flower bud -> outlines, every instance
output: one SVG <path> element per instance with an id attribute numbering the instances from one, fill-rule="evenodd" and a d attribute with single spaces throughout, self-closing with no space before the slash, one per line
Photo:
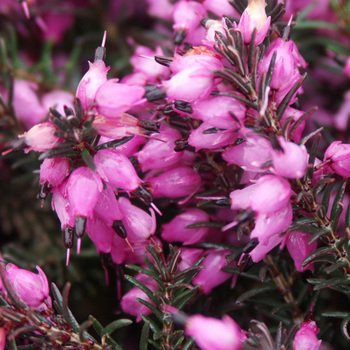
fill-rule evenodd
<path id="1" fill-rule="evenodd" d="M 265 38 L 270 26 L 271 21 L 271 17 L 267 17 L 265 10 L 266 5 L 265 0 L 248 0 L 248 6 L 244 11 L 242 15 L 238 24 L 238 27 L 242 32 L 245 43 L 250 43 L 254 29 L 256 29 L 255 40 L 254 44 L 257 45 L 261 44 Z"/>
<path id="2" fill-rule="evenodd" d="M 10 263 L 5 266 L 5 276 L 11 284 L 14 290 L 19 297 L 30 307 L 40 310 L 46 309 L 47 307 L 51 307 L 51 299 L 49 295 L 49 286 L 47 278 L 45 274 L 42 269 L 38 266 L 36 266 L 39 274 L 34 273 L 23 269 L 18 268 L 16 265 Z"/>
<path id="3" fill-rule="evenodd" d="M 201 289 L 206 295 L 210 293 L 212 289 L 218 286 L 228 280 L 232 275 L 228 273 L 221 270 L 223 268 L 227 265 L 225 256 L 230 254 L 230 251 L 226 250 L 209 250 L 202 264 L 206 268 L 199 272 L 193 280 L 193 284 L 199 284 Z"/>
<path id="4" fill-rule="evenodd" d="M 113 186 L 120 188 L 126 191 L 133 191 L 141 184 L 142 180 L 138 176 L 134 167 L 127 157 L 120 153 L 114 149 L 102 149 L 97 152 L 94 157 L 94 161 L 96 165 L 99 174 L 103 180 L 109 183 Z"/>
<path id="5" fill-rule="evenodd" d="M 238 134 L 230 130 L 220 130 L 205 122 L 203 122 L 199 127 L 191 131 L 190 138 L 189 136 L 188 142 L 191 146 L 195 147 L 197 151 L 201 149 L 218 149 L 233 143 L 237 138 Z"/>
<path id="6" fill-rule="evenodd" d="M 331 162 L 329 164 L 330 168 L 337 174 L 344 177 L 350 177 L 350 144 L 344 144 L 340 141 L 334 141 L 327 149 L 324 156 L 324 161 L 330 160 Z"/>
<path id="7" fill-rule="evenodd" d="M 107 81 L 107 73 L 110 68 L 105 66 L 104 61 L 98 60 L 93 63 L 89 62 L 89 69 L 87 73 L 83 77 L 80 82 L 76 91 L 76 96 L 80 101 L 84 110 L 87 110 L 93 105 L 97 90 Z"/>
<path id="8" fill-rule="evenodd" d="M 314 243 L 309 244 L 309 239 L 311 238 L 311 234 L 303 232 L 294 231 L 288 234 L 286 238 L 286 245 L 289 252 L 294 261 L 295 266 L 298 271 L 302 272 L 308 269 L 313 271 L 313 264 L 309 264 L 304 268 L 302 268 L 302 263 L 305 258 L 314 251 L 316 250 L 317 246 L 317 241 L 312 242 Z"/>
<path id="9" fill-rule="evenodd" d="M 155 138 L 148 141 L 145 145 L 142 150 L 138 152 L 138 160 L 142 167 L 142 171 L 146 171 L 152 169 L 156 169 L 168 167 L 172 166 L 179 162 L 181 158 L 183 152 L 175 152 L 175 141 L 181 138 L 183 136 L 176 130 L 171 128 L 167 128 L 162 125 L 160 131 L 160 133 L 154 134 Z"/>
<path id="10" fill-rule="evenodd" d="M 130 242 L 138 241 L 142 240 L 143 241 L 147 239 L 154 234 L 156 227 L 156 222 L 155 215 L 152 209 L 150 209 L 151 215 L 148 214 L 143 210 L 132 204 L 128 199 L 124 197 L 120 197 L 118 201 L 120 210 L 123 216 L 122 221 L 127 231 Z"/>
<path id="11" fill-rule="evenodd" d="M 46 183 L 53 187 L 59 186 L 68 176 L 70 172 L 70 162 L 68 158 L 46 158 L 43 162 L 40 167 L 40 179 L 39 183 L 41 184 Z"/>
<path id="12" fill-rule="evenodd" d="M 296 350 L 317 350 L 320 348 L 322 341 L 317 339 L 317 333 L 319 333 L 319 330 L 317 326 L 315 321 L 307 321 L 302 323 L 301 327 L 296 334 L 293 341 L 293 349 Z"/>
<path id="13" fill-rule="evenodd" d="M 193 338 L 201 350 L 237 350 L 241 349 L 241 332 L 240 328 L 232 318 L 226 315 L 221 320 L 213 318 L 201 316 L 202 315 L 195 315 L 188 317 L 185 327 L 185 333 Z"/>
<path id="14" fill-rule="evenodd" d="M 300 146 L 295 143 L 291 142 L 287 142 L 281 135 L 278 139 L 279 144 L 283 150 L 278 150 L 274 149 L 271 151 L 274 169 L 277 175 L 289 178 L 302 178 L 305 174 L 308 164 L 308 159 L 309 157 L 305 146 Z"/>
<path id="15" fill-rule="evenodd" d="M 144 102 L 143 98 L 145 91 L 143 87 L 137 86 L 128 85 L 116 82 L 113 80 L 109 80 L 100 87 L 96 92 L 95 101 L 97 105 L 98 112 L 102 115 L 109 118 L 113 118 L 118 116 L 122 113 L 126 112 L 132 108 L 136 105 Z"/>
<path id="16" fill-rule="evenodd" d="M 44 152 L 49 150 L 55 147 L 57 143 L 58 143 L 62 140 L 54 134 L 57 130 L 53 123 L 49 121 L 40 123 L 34 126 L 20 137 L 24 137 L 25 143 L 29 147 L 25 149 L 27 154 L 31 149 L 37 152 Z"/>
<path id="17" fill-rule="evenodd" d="M 184 212 L 178 215 L 170 222 L 166 224 L 162 225 L 162 238 L 169 242 L 183 242 L 184 245 L 194 244 L 202 240 L 209 231 L 209 227 L 190 228 L 186 228 L 186 226 L 197 223 L 202 222 L 206 222 L 210 221 L 209 215 L 203 211 L 195 208 L 191 208 L 193 209 L 188 209 Z"/>
<path id="18" fill-rule="evenodd" d="M 121 306 L 123 311 L 133 316 L 136 316 L 136 322 L 140 322 L 142 319 L 141 314 L 146 315 L 151 314 L 151 310 L 146 306 L 140 303 L 137 298 L 141 299 L 150 303 L 153 303 L 146 294 L 142 290 L 137 287 L 134 287 L 124 295 L 121 300 Z M 136 279 L 147 287 L 153 292 L 157 290 L 157 285 L 155 281 L 150 277 L 142 274 L 138 274 Z"/>
<path id="19" fill-rule="evenodd" d="M 150 191 L 155 198 L 164 197 L 174 198 L 178 198 L 189 195 L 193 193 L 199 189 L 201 184 L 201 179 L 200 175 L 193 170 L 193 168 L 186 166 L 180 166 L 167 170 L 158 176 L 151 177 L 147 180 L 150 186 Z"/>
<path id="20" fill-rule="evenodd" d="M 98 174 L 93 171 L 87 167 L 79 167 L 73 171 L 69 177 L 67 185 L 67 190 L 69 202 L 71 206 L 73 214 L 76 218 L 78 216 L 87 218 L 92 216 L 93 211 L 99 197 L 100 192 L 103 190 L 103 184 L 101 179 Z"/>

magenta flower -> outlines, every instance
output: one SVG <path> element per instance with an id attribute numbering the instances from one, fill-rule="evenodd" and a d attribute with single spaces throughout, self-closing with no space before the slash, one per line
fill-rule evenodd
<path id="1" fill-rule="evenodd" d="M 154 211 L 150 208 L 151 216 L 143 210 L 132 204 L 128 199 L 124 197 L 120 197 L 118 201 L 120 210 L 123 216 L 122 221 L 127 231 L 130 242 L 140 241 L 144 241 L 148 238 L 155 233 L 156 225 L 156 220 Z"/>
<path id="2" fill-rule="evenodd" d="M 205 100 L 194 104 L 192 117 L 206 122 L 214 127 L 226 129 L 235 129 L 239 127 L 238 123 L 234 119 L 232 116 L 233 114 L 239 120 L 243 121 L 245 117 L 246 107 L 240 102 L 230 97 L 224 96 L 218 96 L 216 97 L 209 97 Z"/>
<path id="3" fill-rule="evenodd" d="M 114 80 L 110 80 L 105 83 L 98 89 L 96 93 L 95 100 L 98 112 L 104 116 L 109 118 L 113 118 L 117 117 L 122 113 L 126 112 L 135 106 L 146 101 L 143 98 L 145 91 L 143 87 L 132 85 L 128 85 L 121 83 L 119 83 Z"/>
<path id="4" fill-rule="evenodd" d="M 178 215 L 170 222 L 166 224 L 162 225 L 162 238 L 167 241 L 172 242 L 183 242 L 184 245 L 194 244 L 202 240 L 206 236 L 209 231 L 209 227 L 190 228 L 186 228 L 186 226 L 197 223 L 210 221 L 209 215 L 203 211 L 195 208 L 191 208 L 182 213 Z"/>
<path id="5" fill-rule="evenodd" d="M 265 175 L 260 178 L 257 183 L 249 186 L 241 190 L 236 190 L 230 193 L 230 197 L 232 201 L 231 209 L 247 209 L 249 208 L 258 213 L 270 214 L 283 209 L 288 205 L 291 194 L 291 187 L 288 181 L 276 175 Z"/>
<path id="6" fill-rule="evenodd" d="M 346 63 L 343 70 L 344 74 L 350 78 L 350 58 L 349 56 L 346 60 Z"/>
<path id="7" fill-rule="evenodd" d="M 5 275 L 8 280 L 11 284 L 18 297 L 24 301 L 28 306 L 40 310 L 46 309 L 51 306 L 51 298 L 49 295 L 49 286 L 47 278 L 45 274 L 39 266 L 35 266 L 39 273 L 39 274 L 34 273 L 23 269 L 18 268 L 16 265 L 10 263 L 5 266 Z M 6 291 L 3 289 L 4 293 Z"/>
<path id="8" fill-rule="evenodd" d="M 271 21 L 271 17 L 267 17 L 265 10 L 266 5 L 265 0 L 248 0 L 248 5 L 242 15 L 238 24 L 238 27 L 242 32 L 245 43 L 250 43 L 254 29 L 256 29 L 255 46 L 261 44 L 265 38 L 270 26 Z"/>
<path id="9" fill-rule="evenodd" d="M 294 261 L 295 266 L 298 271 L 302 272 L 308 269 L 313 271 L 313 264 L 309 264 L 304 268 L 302 268 L 302 263 L 305 258 L 314 251 L 316 250 L 317 246 L 317 241 L 315 241 L 310 244 L 309 242 L 311 235 L 307 233 L 295 231 L 288 234 L 286 238 L 286 245 L 289 252 Z"/>
<path id="10" fill-rule="evenodd" d="M 138 160 L 142 167 L 142 171 L 146 171 L 152 169 L 158 169 L 172 166 L 178 163 L 182 156 L 183 152 L 177 152 L 174 150 L 175 146 L 175 141 L 182 138 L 181 133 L 174 129 L 162 125 L 159 133 L 153 135 L 154 139 L 149 140 L 138 154 Z"/>
<path id="11" fill-rule="evenodd" d="M 142 180 L 138 176 L 134 167 L 127 157 L 120 153 L 114 149 L 102 149 L 97 152 L 94 157 L 94 160 L 99 174 L 104 181 L 109 183 L 113 186 L 120 188 L 126 191 L 133 191 L 141 184 Z"/>
<path id="12" fill-rule="evenodd" d="M 334 141 L 327 149 L 324 156 L 324 161 L 330 161 L 329 165 L 332 170 L 337 174 L 344 177 L 350 177 L 350 144 L 344 144 L 340 141 Z"/>
<path id="13" fill-rule="evenodd" d="M 145 293 L 137 287 L 134 287 L 124 295 L 121 300 L 121 306 L 123 311 L 133 316 L 136 316 L 136 322 L 142 321 L 141 314 L 146 315 L 150 315 L 151 311 L 148 307 L 140 303 L 137 299 L 141 299 L 150 303 L 153 304 L 153 303 Z M 152 291 L 157 291 L 157 285 L 155 281 L 151 277 L 142 274 L 138 274 L 135 278 L 147 287 Z"/>
<path id="14" fill-rule="evenodd" d="M 304 145 L 300 146 L 295 143 L 286 141 L 281 135 L 278 139 L 279 144 L 283 150 L 272 149 L 271 151 L 274 169 L 275 173 L 278 175 L 289 178 L 302 178 L 305 174 L 308 164 L 308 160 L 309 156 Z"/>
<path id="15" fill-rule="evenodd" d="M 225 257 L 231 253 L 230 251 L 226 250 L 207 250 L 205 258 L 201 265 L 202 265 L 206 268 L 199 272 L 193 280 L 193 284 L 200 285 L 201 290 L 206 294 L 210 293 L 212 289 L 218 286 L 228 280 L 228 279 L 233 276 L 229 273 L 220 270 L 226 266 L 227 261 Z"/>
<path id="16" fill-rule="evenodd" d="M 83 77 L 80 82 L 76 91 L 76 96 L 80 101 L 84 110 L 88 110 L 93 105 L 97 91 L 103 84 L 107 82 L 107 73 L 110 68 L 105 66 L 104 61 L 98 60 L 93 63 L 89 62 L 89 69 L 87 73 Z"/>
<path id="17" fill-rule="evenodd" d="M 52 187 L 56 187 L 60 185 L 68 176 L 70 172 L 70 162 L 68 158 L 46 158 L 43 162 L 40 167 L 40 179 L 39 183 L 42 184 L 47 183 Z"/>
<path id="18" fill-rule="evenodd" d="M 196 148 L 196 152 L 201 149 L 218 149 L 233 143 L 239 135 L 231 130 L 219 130 L 211 125 L 205 122 L 203 122 L 199 127 L 191 131 L 190 137 L 188 139 L 188 144 Z"/>
<path id="19" fill-rule="evenodd" d="M 101 252 L 110 253 L 113 242 L 113 239 L 116 234 L 112 227 L 107 225 L 103 219 L 97 218 L 87 220 L 86 230 L 88 235 L 97 248 L 97 253 Z"/>
<path id="20" fill-rule="evenodd" d="M 50 121 L 46 121 L 41 123 L 34 126 L 23 135 L 18 136 L 20 137 L 24 137 L 25 142 L 28 147 L 25 149 L 26 153 L 32 150 L 39 152 L 44 152 L 49 150 L 55 147 L 62 139 L 56 136 L 55 134 L 57 130 L 54 124 Z"/>
<path id="21" fill-rule="evenodd" d="M 87 167 L 79 167 L 73 171 L 69 177 L 67 185 L 67 191 L 69 202 L 71 206 L 73 215 L 76 217 L 78 216 L 87 218 L 92 217 L 93 211 L 99 197 L 100 193 L 103 189 L 103 184 L 101 179 L 99 175 Z"/>
<path id="22" fill-rule="evenodd" d="M 213 318 L 201 316 L 202 315 L 195 315 L 188 317 L 186 324 L 185 333 L 193 338 L 201 350 L 237 350 L 241 349 L 241 329 L 232 318 L 226 315 L 221 320 Z"/>
<path id="23" fill-rule="evenodd" d="M 150 190 L 155 198 L 161 197 L 178 198 L 192 194 L 200 188 L 201 182 L 201 178 L 199 174 L 192 169 L 194 168 L 187 166 L 179 166 L 165 171 L 160 175 L 151 177 L 147 179 L 150 187 Z"/>
<path id="24" fill-rule="evenodd" d="M 175 32 L 182 30 L 186 33 L 194 30 L 199 25 L 201 20 L 207 16 L 207 13 L 202 4 L 194 1 L 179 1 L 174 5 L 173 12 L 173 19 L 174 23 L 173 28 Z"/>
<path id="25" fill-rule="evenodd" d="M 293 349 L 296 350 L 317 350 L 320 348 L 322 341 L 317 339 L 317 334 L 319 331 L 315 321 L 306 321 L 302 323 L 301 327 L 296 334 L 293 343 Z"/>
<path id="26" fill-rule="evenodd" d="M 249 254 L 253 261 L 254 262 L 256 263 L 260 261 L 265 258 L 266 254 L 267 254 L 274 248 L 279 244 L 282 242 L 283 238 L 278 235 L 275 235 L 271 237 L 266 245 L 259 243 Z"/>

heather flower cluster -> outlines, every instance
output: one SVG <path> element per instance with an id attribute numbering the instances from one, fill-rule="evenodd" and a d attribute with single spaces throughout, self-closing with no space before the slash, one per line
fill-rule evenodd
<path id="1" fill-rule="evenodd" d="M 67 89 L 68 73 L 64 73 L 52 83 L 46 69 L 39 79 L 23 73 L 24 68 L 1 61 L 0 103 L 3 131 L 0 142 L 3 159 L 0 165 L 5 175 L 27 162 L 14 157 L 39 159 L 32 184 L 38 182 L 37 204 L 42 213 L 52 211 L 58 218 L 65 251 L 64 269 L 70 271 L 88 256 L 101 257 L 107 284 L 115 280 L 116 313 L 122 313 L 136 322 L 140 348 L 224 350 L 255 349 L 318 349 L 332 345 L 329 318 L 342 319 L 340 328 L 344 339 L 333 344 L 350 341 L 348 330 L 350 312 L 340 301 L 329 307 L 329 293 L 349 294 L 350 259 L 349 255 L 350 213 L 347 179 L 350 175 L 349 92 L 345 92 L 350 76 L 349 52 L 344 47 L 350 43 L 350 30 L 341 30 L 350 20 L 340 2 L 321 1 L 315 5 L 312 1 L 242 0 L 163 1 L 146 0 L 141 2 L 109 1 L 102 16 L 108 25 L 101 32 L 102 43 L 91 53 L 84 72 L 75 67 L 73 83 Z M 38 274 L 22 269 L 6 248 L 0 268 L 0 350 L 9 344 L 16 346 L 16 336 L 24 334 L 21 345 L 47 341 L 51 347 L 71 346 L 75 349 L 121 349 L 110 334 L 132 322 L 121 318 L 104 327 L 91 315 L 88 324 L 79 326 L 68 306 L 68 286 L 61 292 L 52 284 L 53 303 L 46 274 L 37 265 Z M 22 19 L 15 27 L 24 38 L 34 29 L 41 33 L 36 39 L 59 48 L 76 21 L 74 13 L 89 14 L 90 2 L 67 0 L 60 6 L 39 1 L 0 4 L 0 14 Z M 142 18 L 152 28 L 152 45 L 139 44 L 137 38 L 127 37 L 125 42 L 132 51 L 127 72 L 119 76 L 111 56 L 117 31 L 112 22 L 124 18 Z M 302 34 L 311 28 L 319 38 L 326 37 L 321 57 Z M 323 67 L 328 63 L 338 72 L 339 78 L 330 79 Z M 136 347 L 131 335 L 126 331 L 124 349 Z M 101 339 L 101 345 L 85 330 L 92 325 Z M 333 105 L 331 91 L 338 91 L 339 106 Z M 33 59 L 23 53 L 23 59 L 29 67 Z M 44 259 L 43 269 L 57 262 Z M 59 229 L 55 228 L 51 240 L 56 242 Z M 145 10 L 144 17 L 137 11 L 140 4 Z M 335 44 L 343 45 L 339 53 Z M 67 60 L 64 67 L 73 67 Z M 331 79 L 325 88 L 324 80 Z"/>

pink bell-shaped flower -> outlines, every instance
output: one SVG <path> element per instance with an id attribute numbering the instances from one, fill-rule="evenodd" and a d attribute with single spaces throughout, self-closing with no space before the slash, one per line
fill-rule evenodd
<path id="1" fill-rule="evenodd" d="M 193 338 L 201 350 L 237 350 L 241 349 L 241 329 L 232 318 L 226 315 L 221 320 L 213 318 L 201 316 L 202 315 L 195 315 L 188 317 L 185 326 L 185 333 Z"/>
<path id="2" fill-rule="evenodd" d="M 263 213 L 257 214 L 255 222 L 255 226 L 250 235 L 251 238 L 258 238 L 260 244 L 264 245 L 268 245 L 269 241 L 272 237 L 280 234 L 286 230 L 290 226 L 292 222 L 293 212 L 291 204 L 288 204 L 286 207 L 276 212 L 268 213 L 270 214 Z"/>
<path id="3" fill-rule="evenodd" d="M 277 175 L 289 178 L 302 178 L 305 174 L 308 164 L 308 159 L 309 157 L 305 146 L 300 146 L 295 143 L 286 141 L 281 135 L 278 139 L 279 144 L 283 150 L 275 149 L 271 151 L 274 169 L 274 170 Z"/>
<path id="4" fill-rule="evenodd" d="M 306 321 L 302 323 L 301 327 L 297 332 L 294 338 L 293 343 L 293 349 L 296 350 L 317 350 L 320 348 L 322 341 L 317 339 L 317 335 L 319 332 L 319 330 L 317 326 L 315 321 Z"/>
<path id="5" fill-rule="evenodd" d="M 278 235 L 275 235 L 271 237 L 266 245 L 259 243 L 249 254 L 252 260 L 256 263 L 260 261 L 265 258 L 266 254 L 267 254 L 274 248 L 279 244 L 282 242 L 283 238 Z"/>
<path id="6" fill-rule="evenodd" d="M 228 279 L 233 276 L 229 273 L 220 270 L 227 265 L 227 261 L 225 257 L 231 253 L 227 250 L 210 250 L 206 252 L 206 256 L 202 264 L 205 268 L 198 273 L 193 280 L 193 284 L 200 285 L 201 290 L 206 294 L 210 293 L 212 289 L 218 286 L 228 280 Z"/>
<path id="7" fill-rule="evenodd" d="M 239 120 L 243 121 L 245 115 L 246 109 L 244 105 L 239 101 L 227 96 L 216 96 L 214 97 L 210 97 L 203 101 L 198 102 L 193 105 L 193 113 L 191 116 L 196 119 L 199 119 L 210 124 L 214 127 L 226 129 L 234 129 L 240 126 L 234 118 L 235 117 Z"/>
<path id="8" fill-rule="evenodd" d="M 71 206 L 74 217 L 83 217 L 87 218 L 92 216 L 94 208 L 98 200 L 100 193 L 103 189 L 103 184 L 100 176 L 89 168 L 85 166 L 77 168 L 73 171 L 69 177 L 67 185 L 67 191 L 69 202 Z"/>
<path id="9" fill-rule="evenodd" d="M 182 31 L 186 34 L 195 30 L 199 25 L 202 19 L 206 17 L 207 13 L 203 5 L 197 2 L 193 1 L 185 1 L 181 0 L 175 4 L 173 10 L 173 19 L 174 23 L 173 28 L 175 32 Z"/>
<path id="10" fill-rule="evenodd" d="M 126 112 L 135 106 L 146 101 L 143 98 L 145 91 L 143 87 L 132 85 L 128 85 L 121 83 L 119 83 L 114 80 L 110 80 L 105 83 L 98 89 L 96 93 L 95 100 L 98 112 L 102 115 L 109 118 L 113 118 L 117 117 L 122 113 Z"/>
<path id="11" fill-rule="evenodd" d="M 95 217 L 94 219 L 90 219 L 87 221 L 86 230 L 88 235 L 95 245 L 98 253 L 101 252 L 110 253 L 113 242 L 113 239 L 116 234 L 112 227 L 107 225 L 105 221 L 101 218 Z"/>
<path id="12" fill-rule="evenodd" d="M 121 220 L 122 216 L 123 216 L 119 208 L 119 205 L 114 191 L 111 185 L 106 184 L 106 188 L 102 190 L 99 196 L 96 204 L 94 208 L 94 214 L 101 218 L 107 225 L 112 226 L 114 220 Z"/>
<path id="13" fill-rule="evenodd" d="M 265 10 L 266 5 L 265 0 L 248 0 L 248 6 L 244 11 L 242 15 L 238 24 L 238 27 L 242 32 L 245 43 L 250 43 L 254 29 L 256 29 L 256 33 L 255 40 L 254 44 L 257 45 L 261 44 L 265 38 L 270 26 L 271 21 L 271 17 L 267 17 Z"/>
<path id="14" fill-rule="evenodd" d="M 68 158 L 46 158 L 43 162 L 40 167 L 40 179 L 39 183 L 42 184 L 47 183 L 52 187 L 56 187 L 60 185 L 68 176 L 70 172 L 70 162 Z"/>
<path id="15" fill-rule="evenodd" d="M 150 191 L 155 198 L 163 197 L 176 198 L 187 196 L 193 193 L 199 189 L 201 184 L 201 178 L 199 174 L 192 169 L 194 168 L 187 166 L 177 166 L 177 167 L 164 171 L 163 173 L 157 176 L 154 176 L 147 179 L 150 187 Z"/>
<path id="16" fill-rule="evenodd" d="M 124 197 L 120 197 L 118 201 L 120 210 L 123 216 L 122 221 L 126 229 L 128 234 L 128 238 L 131 243 L 137 241 L 144 241 L 148 238 L 155 233 L 156 225 L 156 220 L 154 211 L 150 208 L 151 216 L 143 210 L 132 204 L 131 204 L 130 200 Z"/>
<path id="17" fill-rule="evenodd" d="M 150 303 L 153 303 L 146 294 L 140 289 L 136 287 L 134 287 L 124 295 L 121 300 L 121 306 L 123 311 L 133 316 L 136 316 L 136 322 L 142 321 L 141 314 L 146 315 L 151 314 L 151 310 L 146 306 L 140 303 L 137 299 L 141 299 Z M 157 285 L 155 281 L 150 277 L 142 274 L 137 274 L 136 279 L 147 287 L 153 292 L 157 290 Z"/>
<path id="18" fill-rule="evenodd" d="M 329 165 L 332 170 L 337 174 L 344 177 L 350 177 L 350 144 L 344 144 L 340 141 L 334 141 L 327 149 L 324 156 L 324 161 L 329 161 Z"/>
<path id="19" fill-rule="evenodd" d="M 168 167 L 172 166 L 176 164 L 180 161 L 183 152 L 177 152 L 174 150 L 175 146 L 175 141 L 182 138 L 181 133 L 176 130 L 162 125 L 160 131 L 160 133 L 154 134 L 154 139 L 150 139 L 145 145 L 142 150 L 138 152 L 138 160 L 142 167 L 142 171 L 146 171 L 152 169 L 156 169 Z"/>
<path id="20" fill-rule="evenodd" d="M 191 131 L 190 137 L 188 138 L 188 142 L 191 146 L 195 147 L 197 151 L 201 149 L 218 149 L 233 143 L 239 135 L 231 130 L 220 130 L 205 122 L 203 122 L 199 127 Z"/>
<path id="21" fill-rule="evenodd" d="M 80 101 L 84 110 L 88 110 L 94 104 L 95 96 L 97 91 L 103 84 L 107 82 L 107 73 L 110 68 L 105 66 L 104 60 L 97 60 L 93 63 L 89 62 L 89 69 L 87 73 L 83 77 L 80 82 L 76 91 L 76 96 Z"/>
<path id="22" fill-rule="evenodd" d="M 195 208 L 191 208 L 182 213 L 178 215 L 170 222 L 166 224 L 162 225 L 162 238 L 169 242 L 183 242 L 184 245 L 194 244 L 202 240 L 209 231 L 209 227 L 190 228 L 186 228 L 186 226 L 197 223 L 210 221 L 209 215 L 203 211 Z"/>
<path id="23" fill-rule="evenodd" d="M 42 269 L 38 266 L 36 266 L 39 274 L 34 273 L 23 269 L 18 268 L 16 265 L 10 263 L 5 266 L 5 275 L 8 280 L 11 284 L 14 290 L 19 297 L 30 307 L 40 310 L 46 309 L 51 306 L 51 299 L 49 295 L 49 286 L 47 278 L 45 274 Z"/>
<path id="24" fill-rule="evenodd" d="M 257 183 L 249 186 L 241 190 L 235 190 L 230 195 L 232 202 L 231 209 L 247 209 L 249 208 L 258 213 L 269 214 L 282 210 L 288 205 L 291 194 L 291 186 L 287 180 L 275 175 L 265 175 L 260 178 Z"/>
<path id="25" fill-rule="evenodd" d="M 141 184 L 142 180 L 138 176 L 134 167 L 127 157 L 120 153 L 114 149 L 109 148 L 100 150 L 96 153 L 94 157 L 94 161 L 96 165 L 98 173 L 104 181 L 109 183 L 113 186 L 120 188 L 126 191 L 133 191 Z"/>
<path id="26" fill-rule="evenodd" d="M 227 147 L 222 154 L 223 159 L 227 161 L 229 165 L 230 164 L 235 164 L 241 167 L 245 170 L 257 172 L 261 172 L 264 171 L 263 167 L 271 158 L 271 145 L 269 141 L 265 138 L 255 134 L 252 134 L 246 137 L 246 142 L 243 142 L 238 145 L 234 146 Z"/>
<path id="27" fill-rule="evenodd" d="M 302 263 L 305 258 L 314 251 L 316 250 L 317 246 L 317 242 L 315 241 L 310 244 L 309 243 L 311 236 L 309 233 L 294 231 L 286 235 L 286 244 L 288 251 L 293 259 L 296 268 L 300 273 L 308 269 L 313 271 L 313 264 L 309 264 L 304 268 L 302 268 Z"/>
<path id="28" fill-rule="evenodd" d="M 55 147 L 62 139 L 55 135 L 57 129 L 53 123 L 49 121 L 40 123 L 34 126 L 23 135 L 18 136 L 20 137 L 24 137 L 25 142 L 28 147 L 25 149 L 26 153 L 32 150 L 38 152 L 44 152 L 49 150 Z"/>

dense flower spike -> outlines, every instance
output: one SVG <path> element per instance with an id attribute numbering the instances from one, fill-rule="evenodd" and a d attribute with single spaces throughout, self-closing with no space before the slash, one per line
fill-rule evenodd
<path id="1" fill-rule="evenodd" d="M 136 348 L 135 339 L 140 338 L 139 348 L 153 347 L 163 349 L 197 347 L 201 349 L 222 350 L 247 348 L 319 349 L 321 341 L 317 339 L 318 327 L 329 330 L 329 317 L 341 317 L 344 337 L 349 338 L 346 326 L 350 318 L 346 305 L 350 267 L 349 249 L 350 219 L 348 178 L 350 174 L 349 119 L 349 74 L 350 13 L 344 1 L 316 1 L 248 0 L 112 0 L 101 7 L 91 0 L 63 0 L 54 4 L 43 0 L 3 1 L 1 5 L 0 56 L 1 175 L 3 179 L 0 221 L 5 242 L 15 237 L 22 247 L 31 246 L 30 254 L 5 243 L 4 256 L 25 266 L 35 258 L 50 265 L 50 273 L 62 283 L 65 275 L 79 278 L 85 290 L 91 290 L 89 277 L 97 277 L 96 252 L 100 256 L 106 279 L 116 280 L 119 304 L 116 313 L 124 312 L 143 322 L 142 336 L 124 340 L 123 346 L 115 345 L 110 333 L 130 321 L 118 320 L 106 326 L 89 317 L 102 344 L 77 328 L 67 304 L 69 285 L 60 298 L 54 285 L 55 306 L 63 315 L 55 315 L 48 292 L 47 281 L 41 270 L 35 275 L 8 264 L 1 269 L 0 337 L 8 337 L 6 346 L 40 346 L 54 349 L 68 346 L 76 349 Z M 63 261 L 48 244 L 57 240 L 45 201 L 51 197 L 52 208 L 60 220 L 67 265 L 75 242 L 78 254 L 81 248 L 87 253 L 73 260 L 67 274 L 55 267 Z M 109 28 L 86 71 L 80 69 L 80 58 L 91 56 L 90 48 L 97 31 Z M 336 349 L 345 347 L 331 331 L 320 334 Z M 39 179 L 39 202 L 32 206 L 29 180 L 32 185 Z M 180 311 L 185 306 L 189 313 L 200 308 L 211 318 L 198 315 L 187 316 Z M 219 319 L 226 311 L 248 331 L 244 334 L 229 315 Z M 328 296 L 334 296 L 338 303 L 326 303 Z M 78 25 L 68 32 L 76 17 Z M 306 315 L 303 306 L 315 311 Z M 25 206 L 20 204 L 20 197 L 26 198 Z"/>

